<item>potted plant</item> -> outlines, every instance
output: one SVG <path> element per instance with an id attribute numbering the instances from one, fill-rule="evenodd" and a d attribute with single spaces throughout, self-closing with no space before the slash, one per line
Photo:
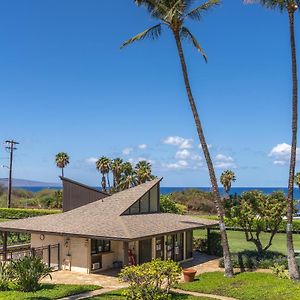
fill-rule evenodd
<path id="1" fill-rule="evenodd" d="M 193 282 L 196 274 L 197 272 L 197 270 L 192 268 L 187 268 L 189 269 L 183 269 L 184 281 L 187 282 Z"/>

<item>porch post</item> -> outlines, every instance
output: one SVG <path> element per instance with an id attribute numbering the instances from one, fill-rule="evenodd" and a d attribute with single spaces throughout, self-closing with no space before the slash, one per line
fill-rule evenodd
<path id="1" fill-rule="evenodd" d="M 187 254 L 186 245 L 186 231 L 184 231 L 183 236 L 183 260 L 186 260 L 186 252 Z"/>
<path id="2" fill-rule="evenodd" d="M 128 264 L 128 255 L 129 243 L 124 241 L 123 244 L 123 248 L 124 254 L 123 252 L 124 257 L 123 262 L 124 266 L 127 266 Z"/>
<path id="3" fill-rule="evenodd" d="M 8 233 L 6 232 L 7 231 L 3 232 L 3 261 L 7 261 L 7 237 Z"/>
<path id="4" fill-rule="evenodd" d="M 207 250 L 208 254 L 211 254 L 211 249 L 210 234 L 210 229 L 208 226 L 207 231 Z"/>

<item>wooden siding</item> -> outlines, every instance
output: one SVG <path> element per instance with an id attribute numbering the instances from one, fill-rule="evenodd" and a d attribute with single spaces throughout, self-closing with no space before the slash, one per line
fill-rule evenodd
<path id="1" fill-rule="evenodd" d="M 63 185 L 63 212 L 65 212 L 85 205 L 104 198 L 108 196 L 109 195 L 91 188 L 87 187 L 83 185 L 67 179 L 63 178 L 62 177 Z"/>

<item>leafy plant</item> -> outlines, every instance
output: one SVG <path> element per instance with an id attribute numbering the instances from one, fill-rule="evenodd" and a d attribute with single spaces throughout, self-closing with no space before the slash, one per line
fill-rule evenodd
<path id="1" fill-rule="evenodd" d="M 11 262 L 9 270 L 11 274 L 12 281 L 16 284 L 18 290 L 25 292 L 33 292 L 37 291 L 40 287 L 40 280 L 48 276 L 52 279 L 51 274 L 52 269 L 46 266 L 40 258 L 32 256 L 27 256 Z"/>
<path id="2" fill-rule="evenodd" d="M 121 272 L 119 276 L 122 281 L 129 283 L 128 289 L 124 290 L 123 295 L 126 299 L 135 300 L 162 300 L 169 299 L 172 297 L 169 293 L 171 287 L 178 283 L 180 277 L 181 271 L 181 267 L 175 262 L 171 260 L 163 261 L 159 259 L 156 259 L 141 265 L 125 267 Z"/>
<path id="3" fill-rule="evenodd" d="M 285 266 L 283 265 L 281 265 L 277 263 L 275 263 L 273 267 L 271 269 L 273 274 L 282 279 L 288 279 L 289 277 L 288 271 L 287 271 Z"/>
<path id="4" fill-rule="evenodd" d="M 0 291 L 7 291 L 9 288 L 10 278 L 11 280 L 9 265 L 5 262 L 1 262 L 0 265 Z"/>

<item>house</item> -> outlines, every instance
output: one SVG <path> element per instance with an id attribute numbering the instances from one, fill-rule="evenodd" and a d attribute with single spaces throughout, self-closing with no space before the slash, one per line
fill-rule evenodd
<path id="1" fill-rule="evenodd" d="M 0 231 L 26 232 L 31 234 L 31 248 L 34 253 L 41 256 L 51 266 L 57 265 L 58 269 L 66 268 L 72 271 L 91 273 L 130 264 L 143 263 L 155 258 L 170 259 L 180 262 L 192 259 L 193 235 L 193 229 L 206 228 L 217 225 L 215 221 L 186 216 L 160 212 L 160 185 L 161 179 L 156 179 L 121 192 L 110 195 L 91 188 L 66 178 L 62 178 L 63 184 L 63 209 L 62 213 L 0 223 Z"/>

